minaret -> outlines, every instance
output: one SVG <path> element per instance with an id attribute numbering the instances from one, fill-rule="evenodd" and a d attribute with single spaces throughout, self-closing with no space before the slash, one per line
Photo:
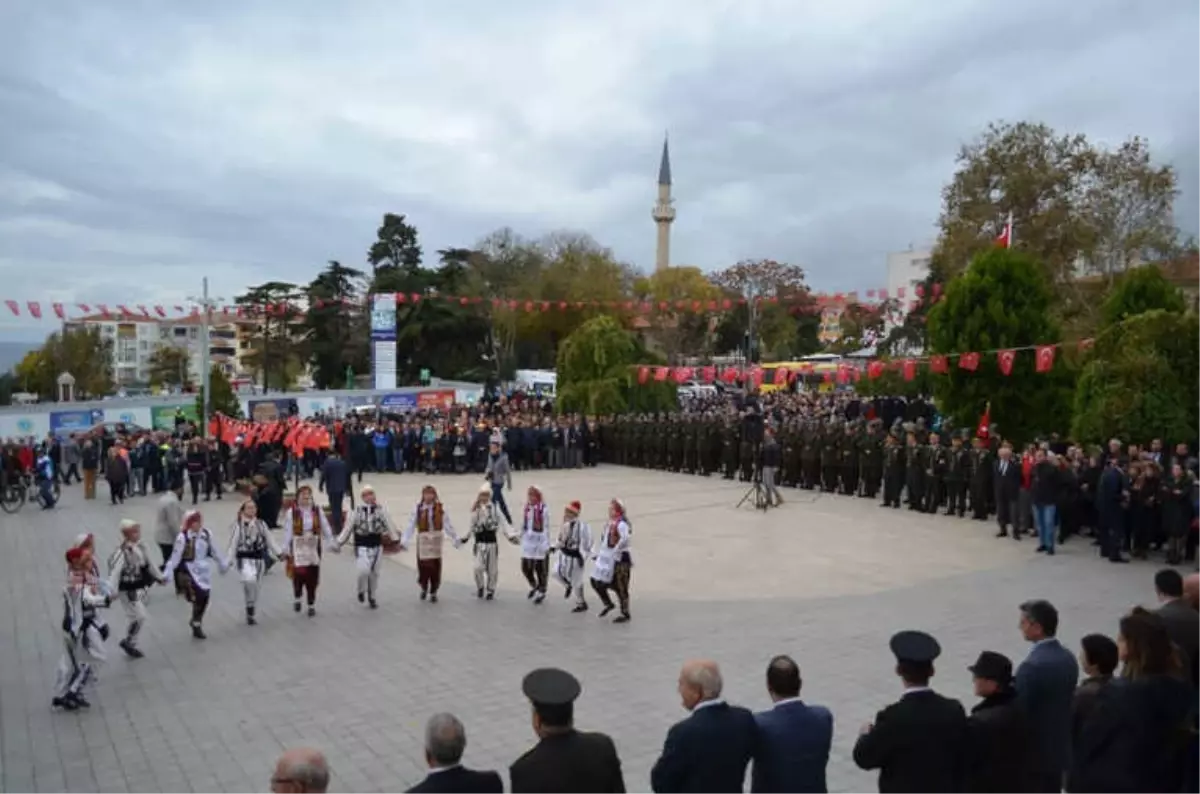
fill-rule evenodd
<path id="1" fill-rule="evenodd" d="M 658 177 L 657 199 L 652 211 L 652 216 L 657 228 L 656 263 L 655 272 L 661 272 L 670 267 L 670 227 L 675 218 L 675 211 L 671 194 L 671 173 L 667 138 L 665 136 Z"/>

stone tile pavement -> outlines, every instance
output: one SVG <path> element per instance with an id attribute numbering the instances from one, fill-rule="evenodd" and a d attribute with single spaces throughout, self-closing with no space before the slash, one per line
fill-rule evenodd
<path id="1" fill-rule="evenodd" d="M 525 601 L 514 547 L 501 549 L 502 593 L 495 603 L 477 602 L 471 589 L 469 550 L 450 552 L 441 604 L 418 602 L 411 559 L 392 558 L 383 575 L 381 609 L 367 612 L 353 598 L 354 566 L 349 554 L 327 558 L 316 619 L 292 614 L 287 580 L 279 571 L 265 579 L 258 627 L 242 622 L 241 591 L 233 575 L 217 580 L 204 643 L 191 639 L 186 606 L 165 588 L 154 591 L 143 641 L 146 658 L 133 663 L 109 640 L 109 661 L 90 712 L 54 714 L 48 705 L 60 643 L 57 627 L 63 550 L 78 531 L 95 532 L 102 555 L 114 546 L 120 517 L 134 517 L 152 527 L 154 499 L 136 497 L 121 508 L 81 500 L 78 487 L 68 488 L 59 509 L 0 516 L 0 785 L 4 791 L 264 791 L 274 759 L 283 747 L 311 743 L 328 753 L 338 791 L 400 791 L 422 778 L 422 725 L 434 711 L 451 710 L 468 726 L 468 765 L 503 769 L 534 741 L 519 681 L 534 666 L 560 666 L 575 672 L 585 687 L 576 711 L 579 726 L 611 733 L 618 744 L 630 790 L 648 790 L 648 773 L 670 724 L 683 716 L 674 690 L 678 666 L 689 657 L 712 657 L 722 665 L 728 698 L 756 709 L 768 705 L 762 674 L 771 655 L 790 652 L 803 666 L 805 699 L 832 707 L 837 722 L 829 782 L 833 791 L 874 790 L 874 776 L 856 769 L 849 755 L 859 727 L 898 694 L 886 640 L 899 628 L 923 628 L 938 637 L 944 649 L 935 686 L 970 701 L 968 665 L 984 647 L 1022 658 L 1015 605 L 1028 597 L 1049 597 L 1063 613 L 1062 638 L 1071 645 L 1089 631 L 1115 632 L 1116 620 L 1131 604 L 1153 602 L 1152 566 L 1103 564 L 1077 539 L 1054 559 L 1033 554 L 1033 544 L 993 538 L 994 525 L 880 509 L 864 500 L 786 492 L 790 504 L 766 515 L 733 507 L 745 489 L 725 481 L 609 467 L 591 471 L 536 473 L 556 515 L 571 498 L 583 500 L 585 517 L 599 526 L 608 497 L 624 497 L 635 526 L 634 621 L 622 627 L 570 612 L 557 587 L 540 608 Z M 416 501 L 422 481 L 411 475 L 382 475 L 371 480 L 400 520 Z M 454 476 L 435 479 L 452 517 L 463 523 L 478 479 Z M 203 504 L 210 528 L 224 538 L 237 502 Z M 119 609 L 108 615 L 116 633 L 124 628 Z M 519 489 L 534 478 L 518 472 Z"/>

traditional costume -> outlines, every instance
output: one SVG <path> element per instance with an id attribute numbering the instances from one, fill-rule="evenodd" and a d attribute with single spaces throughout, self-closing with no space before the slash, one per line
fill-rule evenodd
<path id="1" fill-rule="evenodd" d="M 127 633 L 118 645 L 130 658 L 141 658 L 145 655 L 137 646 L 139 633 L 147 618 L 145 603 L 147 590 L 156 583 L 165 583 L 166 579 L 152 560 L 140 537 L 140 527 L 137 522 L 126 519 L 121 522 L 122 543 L 108 559 L 109 585 L 123 608 L 127 622 Z"/>
<path id="2" fill-rule="evenodd" d="M 246 621 L 248 625 L 256 625 L 256 606 L 260 588 L 260 581 L 265 572 L 268 559 L 281 557 L 282 553 L 264 520 L 258 518 L 256 504 L 248 499 L 242 506 L 233 524 L 233 531 L 225 557 L 235 561 L 243 587 Z"/>
<path id="3" fill-rule="evenodd" d="M 337 549 L 330 525 L 322 509 L 313 504 L 311 486 L 303 485 L 297 491 L 295 504 L 286 511 L 282 523 L 284 534 L 282 553 L 288 557 L 287 572 L 293 583 L 294 611 L 300 613 L 302 595 L 306 596 L 308 617 L 314 617 L 316 592 L 319 585 L 320 566 L 323 547 Z"/>
<path id="4" fill-rule="evenodd" d="M 551 550 L 549 508 L 544 501 L 540 489 L 536 486 L 530 486 L 527 493 L 527 502 L 524 508 L 520 541 L 522 557 L 521 570 L 531 588 L 527 597 L 537 603 L 542 603 L 546 594 L 548 573 L 548 557 Z"/>
<path id="5" fill-rule="evenodd" d="M 422 491 L 422 499 L 415 507 L 402 540 L 402 547 L 407 547 L 415 533 L 417 537 L 417 560 L 418 582 L 421 589 L 420 598 L 436 602 L 441 581 L 442 563 L 442 549 L 445 536 L 449 536 L 457 548 L 461 542 L 454 530 L 442 503 L 438 500 L 436 488 L 427 484 Z"/>
<path id="6" fill-rule="evenodd" d="M 183 596 L 192 606 L 192 614 L 189 622 L 194 639 L 207 639 L 201 625 L 210 599 L 212 578 L 212 560 L 216 560 L 221 575 L 228 571 L 229 561 L 221 555 L 211 531 L 202 525 L 201 513 L 191 509 L 184 517 L 182 530 L 176 538 L 170 558 L 162 571 L 163 578 L 170 579 L 173 575 L 177 594 Z"/>
<path id="7" fill-rule="evenodd" d="M 379 566 L 385 545 L 399 541 L 399 535 L 386 508 L 377 503 L 375 490 L 369 484 L 361 489 L 362 502 L 354 509 L 351 517 L 336 540 L 335 548 L 340 548 L 353 535 L 358 574 L 357 579 L 357 597 L 360 604 L 366 601 L 371 609 L 377 609 L 376 597 L 379 577 Z"/>
<path id="8" fill-rule="evenodd" d="M 573 592 L 577 598 L 573 612 L 582 612 L 588 609 L 583 586 L 585 559 L 591 553 L 592 543 L 590 527 L 580 519 L 581 505 L 578 501 L 572 501 L 565 510 L 564 523 L 561 528 L 554 548 L 558 553 L 554 577 L 565 585 L 565 597 L 570 598 Z"/>
<path id="9" fill-rule="evenodd" d="M 633 563 L 630 548 L 632 530 L 627 518 L 623 503 L 614 499 L 610 505 L 608 521 L 593 555 L 592 585 L 604 606 L 599 616 L 603 618 L 615 608 L 608 592 L 616 592 L 621 613 L 613 622 L 622 623 L 630 621 L 629 596 L 630 575 Z"/>
<path id="10" fill-rule="evenodd" d="M 97 681 L 99 668 L 107 658 L 103 645 L 108 635 L 108 627 L 96 611 L 110 605 L 111 600 L 105 592 L 100 580 L 95 575 L 90 546 L 76 545 L 66 553 L 68 576 L 63 592 L 63 615 L 61 624 L 64 652 L 59 661 L 52 706 L 72 711 L 90 705 L 85 696 L 87 688 Z"/>
<path id="11" fill-rule="evenodd" d="M 498 579 L 498 537 L 503 527 L 500 509 L 491 499 L 492 488 L 485 483 L 480 489 L 471 511 L 471 520 L 468 539 L 473 540 L 474 576 L 478 598 L 494 599 Z"/>

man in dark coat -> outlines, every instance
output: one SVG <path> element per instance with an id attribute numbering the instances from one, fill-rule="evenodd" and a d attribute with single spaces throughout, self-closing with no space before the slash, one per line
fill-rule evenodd
<path id="1" fill-rule="evenodd" d="M 962 790 L 962 775 L 967 719 L 961 703 L 938 694 L 928 687 L 934 672 L 933 662 L 940 654 L 940 647 L 933 637 L 920 631 L 904 631 L 892 636 L 890 647 L 897 660 L 896 671 L 906 689 L 899 701 L 879 712 L 874 723 L 864 726 L 853 750 L 854 762 L 864 770 L 879 770 L 879 790 L 884 794 L 891 792 L 956 792 Z"/>
<path id="2" fill-rule="evenodd" d="M 1032 736 L 1035 743 L 1033 792 L 1060 792 L 1069 761 L 1072 719 L 1072 705 L 1079 676 L 1078 663 L 1074 655 L 1060 644 L 1056 637 L 1058 622 L 1058 611 L 1046 600 L 1033 600 L 1020 605 L 1020 628 L 1025 639 L 1034 645 L 1016 672 L 1016 686 L 1019 703 L 1029 717 Z"/>
<path id="3" fill-rule="evenodd" d="M 1155 590 L 1162 605 L 1156 612 L 1162 618 L 1171 640 L 1179 650 L 1187 673 L 1194 687 L 1198 686 L 1197 666 L 1200 661 L 1200 622 L 1195 611 L 1184 601 L 1184 583 L 1181 575 L 1175 568 L 1164 568 L 1155 575 Z"/>
<path id="4" fill-rule="evenodd" d="M 1006 657 L 993 651 L 983 651 L 974 665 L 969 668 L 973 675 L 975 694 L 983 699 L 973 709 L 968 717 L 966 770 L 964 776 L 964 790 L 968 792 L 1024 792 L 1030 790 L 1028 771 L 1032 758 L 1027 717 L 1017 703 L 1017 695 L 1013 685 L 1012 662 Z"/>
<path id="5" fill-rule="evenodd" d="M 447 712 L 432 716 L 426 727 L 425 759 L 430 771 L 425 779 L 408 790 L 409 794 L 503 794 L 503 785 L 500 775 L 493 771 L 475 771 L 462 766 L 462 757 L 466 747 L 465 728 L 457 718 Z"/>
<path id="6" fill-rule="evenodd" d="M 625 789 L 620 761 L 613 740 L 605 734 L 579 732 L 573 728 L 573 704 L 581 692 L 581 685 L 569 672 L 553 668 L 545 668 L 532 671 L 523 681 L 523 692 L 532 704 L 532 726 L 540 742 L 510 766 L 510 789 L 515 794 L 526 792 L 560 792 L 624 794 Z"/>
<path id="7" fill-rule="evenodd" d="M 651 787 L 654 792 L 724 792 L 741 790 L 747 768 L 755 753 L 757 728 L 752 712 L 744 708 L 730 705 L 721 699 L 723 684 L 718 666 L 712 661 L 693 661 L 684 665 L 679 675 L 678 688 L 683 705 L 691 714 L 668 731 L 661 754 L 651 771 Z"/>
<path id="8" fill-rule="evenodd" d="M 1020 462 L 1012 460 L 1012 447 L 1006 442 L 1000 448 L 996 462 L 994 476 L 996 513 L 999 526 L 997 537 L 1007 537 L 1009 525 L 1013 528 L 1013 539 L 1020 540 L 1017 517 L 1019 492 L 1021 484 L 1021 471 Z"/>

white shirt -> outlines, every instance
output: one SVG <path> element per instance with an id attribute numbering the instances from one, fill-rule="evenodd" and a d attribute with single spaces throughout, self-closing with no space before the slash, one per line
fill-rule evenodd
<path id="1" fill-rule="evenodd" d="M 702 701 L 693 706 L 692 711 L 693 713 L 703 708 L 718 705 L 722 705 L 726 702 L 720 698 L 713 698 L 713 699 Z"/>
<path id="2" fill-rule="evenodd" d="M 213 542 L 211 532 L 206 528 L 181 531 L 176 538 L 171 556 L 162 572 L 164 578 L 169 580 L 182 562 L 196 585 L 203 590 L 211 590 L 212 559 L 216 560 L 220 570 L 223 574 L 230 565 Z M 189 538 L 193 541 L 194 560 L 185 562 L 181 559 Z"/>
<path id="3" fill-rule="evenodd" d="M 536 504 L 527 504 L 524 513 L 524 520 L 520 539 L 523 559 L 543 559 L 549 554 L 551 546 L 549 512 L 548 505 L 543 501 Z M 540 520 L 541 527 L 540 531 L 535 530 L 535 518 Z"/>
<path id="4" fill-rule="evenodd" d="M 408 546 L 417 530 L 420 515 L 423 509 L 427 516 L 427 532 L 437 533 L 434 523 L 434 511 L 437 503 L 426 504 L 422 500 L 414 509 L 401 541 L 402 545 Z M 442 507 L 442 532 L 453 541 L 457 547 L 461 542 L 453 527 L 448 512 Z"/>
<path id="5" fill-rule="evenodd" d="M 325 548 L 331 548 L 335 543 L 330 525 L 322 509 L 311 505 L 307 507 L 300 507 L 301 517 L 302 535 L 316 535 L 318 531 L 314 526 L 313 516 L 315 512 L 319 526 L 319 532 Z M 284 556 L 290 553 L 294 531 L 294 512 L 297 508 L 293 507 L 288 509 L 281 522 L 283 529 L 283 542 L 281 546 L 281 552 Z"/>

